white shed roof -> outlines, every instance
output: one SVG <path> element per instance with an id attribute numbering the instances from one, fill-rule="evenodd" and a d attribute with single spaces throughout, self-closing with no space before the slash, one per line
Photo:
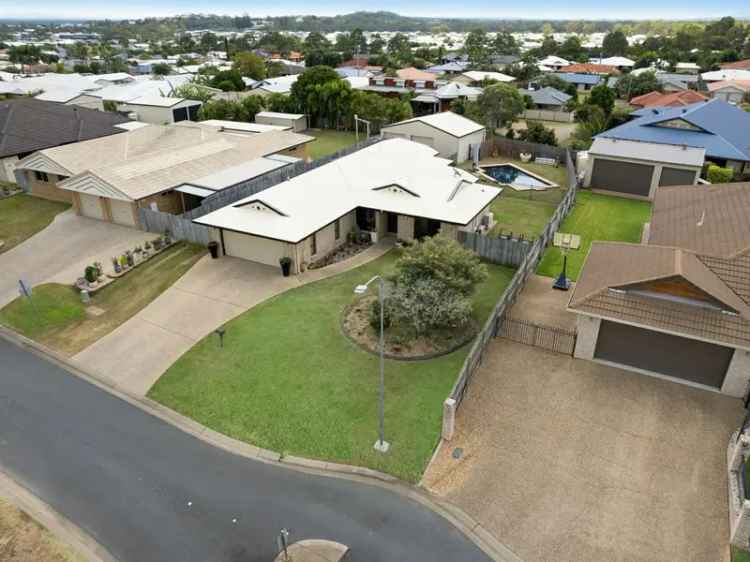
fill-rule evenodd
<path id="1" fill-rule="evenodd" d="M 271 131 L 288 130 L 292 127 L 288 126 L 274 125 L 255 123 L 242 122 L 214 119 L 201 121 L 201 124 L 223 129 L 226 131 L 233 131 L 255 133 L 261 133 Z"/>
<path id="2" fill-rule="evenodd" d="M 475 176 L 451 166 L 450 161 L 438 157 L 435 150 L 422 144 L 401 139 L 391 139 L 383 141 L 341 158 L 194 220 L 199 224 L 296 243 L 358 207 L 363 207 L 463 225 L 467 224 L 501 192 L 499 188 L 480 184 Z M 262 210 L 248 203 L 262 202 Z"/>
<path id="3" fill-rule="evenodd" d="M 291 120 L 297 120 L 305 117 L 305 114 L 297 114 L 276 112 L 266 111 L 262 111 L 255 115 L 257 120 L 257 117 L 266 118 L 284 119 Z"/>
<path id="4" fill-rule="evenodd" d="M 698 167 L 702 166 L 705 158 L 705 149 L 701 148 L 644 142 L 600 137 L 595 139 L 589 151 L 590 155 L 626 158 L 681 165 Z"/>
<path id="5" fill-rule="evenodd" d="M 184 98 L 162 96 L 155 94 L 147 94 L 128 101 L 127 105 L 158 107 L 162 107 L 166 108 L 173 107 L 186 101 L 185 105 L 197 105 L 202 103 L 199 101 L 186 99 Z"/>
<path id="6" fill-rule="evenodd" d="M 484 129 L 484 126 L 462 116 L 450 111 L 438 113 L 417 117 L 396 123 L 382 128 L 382 130 L 412 122 L 421 122 L 459 138 Z"/>
<path id="7" fill-rule="evenodd" d="M 463 75 L 474 81 L 482 81 L 486 79 L 495 80 L 499 82 L 511 82 L 515 80 L 515 78 L 511 76 L 499 72 L 483 71 L 468 71 L 463 73 Z"/>

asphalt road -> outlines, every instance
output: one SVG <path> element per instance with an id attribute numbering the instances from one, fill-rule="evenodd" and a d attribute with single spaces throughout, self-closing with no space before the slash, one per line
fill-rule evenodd
<path id="1" fill-rule="evenodd" d="M 490 560 L 474 544 L 445 520 L 419 504 L 381 488 L 347 480 L 312 475 L 235 456 L 199 440 L 10 343 L 0 339 L 0 463 L 2 469 L 87 532 L 122 562 L 174 561 L 185 562 L 270 562 L 275 556 L 275 538 L 282 526 L 291 529 L 291 539 L 324 538 L 339 541 L 352 547 L 352 562 L 454 562 Z"/>

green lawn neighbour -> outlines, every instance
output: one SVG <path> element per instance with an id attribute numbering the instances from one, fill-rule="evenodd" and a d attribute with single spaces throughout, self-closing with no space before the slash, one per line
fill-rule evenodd
<path id="1" fill-rule="evenodd" d="M 20 297 L 0 309 L 0 323 L 46 346 L 71 356 L 87 347 L 125 322 L 151 302 L 169 287 L 205 254 L 205 248 L 197 245 L 179 243 L 151 259 L 126 275 L 91 295 L 91 304 L 103 310 L 103 315 L 88 315 L 77 291 L 71 286 L 52 283 L 33 287 L 32 300 Z"/>
<path id="2" fill-rule="evenodd" d="M 750 552 L 740 549 L 736 547 L 732 546 L 731 549 L 731 562 L 750 562 Z"/>
<path id="3" fill-rule="evenodd" d="M 532 163 L 525 163 L 519 160 L 504 157 L 482 160 L 481 165 L 511 163 L 555 183 L 558 187 L 540 191 L 517 191 L 509 187 L 504 187 L 501 195 L 493 202 L 491 207 L 496 221 L 492 234 L 509 233 L 529 239 L 534 239 L 540 235 L 559 203 L 563 198 L 567 190 L 567 175 L 565 166 L 552 167 L 548 165 Z"/>
<path id="4" fill-rule="evenodd" d="M 180 358 L 151 389 L 148 396 L 226 435 L 282 453 L 370 467 L 416 483 L 439 438 L 443 402 L 452 387 L 470 346 L 447 355 L 426 361 L 386 361 L 385 435 L 392 448 L 385 456 L 372 449 L 378 435 L 378 357 L 360 349 L 342 334 L 340 322 L 344 307 L 354 300 L 354 287 L 392 268 L 397 256 L 396 249 L 373 262 L 331 278 L 296 288 L 258 305 L 227 324 L 224 348 L 220 348 L 214 335 L 206 338 Z M 480 286 L 473 300 L 477 319 L 485 320 L 513 275 L 512 269 L 489 265 L 489 278 Z"/>
<path id="5" fill-rule="evenodd" d="M 0 239 L 4 244 L 0 249 L 0 253 L 7 251 L 43 229 L 50 224 L 56 215 L 70 208 L 70 204 L 42 199 L 23 194 L 10 197 L 0 200 Z"/>
<path id="6" fill-rule="evenodd" d="M 302 133 L 317 138 L 308 144 L 308 154 L 311 159 L 315 160 L 332 154 L 355 143 L 355 132 L 324 129 L 308 129 Z M 364 141 L 364 135 L 360 134 L 360 141 Z"/>
<path id="7" fill-rule="evenodd" d="M 588 191 L 582 191 L 578 193 L 575 206 L 559 228 L 560 232 L 577 234 L 581 236 L 581 248 L 569 253 L 567 274 L 570 279 L 576 280 L 593 241 L 618 241 L 636 243 L 640 242 L 644 223 L 650 221 L 651 204 L 648 202 L 601 194 L 595 194 Z M 546 250 L 537 272 L 538 274 L 555 277 L 561 272 L 564 257 L 559 249 L 551 246 Z"/>

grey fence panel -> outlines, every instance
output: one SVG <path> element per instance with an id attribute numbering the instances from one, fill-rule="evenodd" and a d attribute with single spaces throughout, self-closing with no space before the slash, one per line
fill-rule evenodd
<path id="1" fill-rule="evenodd" d="M 568 123 L 573 122 L 575 113 L 563 111 L 544 110 L 534 109 L 529 109 L 524 111 L 523 118 L 531 120 L 538 120 Z"/>
<path id="2" fill-rule="evenodd" d="M 168 229 L 175 239 L 187 241 L 202 245 L 208 245 L 210 239 L 209 228 L 205 226 L 196 224 L 190 220 L 181 216 L 164 213 L 143 208 L 139 208 L 138 211 L 141 225 L 143 229 L 147 231 L 162 234 Z"/>
<path id="3" fill-rule="evenodd" d="M 471 232 L 459 231 L 458 236 L 458 241 L 481 257 L 493 263 L 518 267 L 522 264 L 528 252 L 532 246 L 532 241 L 518 239 L 507 237 L 493 237 Z"/>

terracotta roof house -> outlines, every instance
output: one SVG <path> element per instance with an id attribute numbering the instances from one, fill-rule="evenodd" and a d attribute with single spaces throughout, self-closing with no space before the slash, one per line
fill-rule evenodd
<path id="1" fill-rule="evenodd" d="M 397 77 L 404 80 L 421 81 L 434 81 L 437 79 L 437 75 L 427 72 L 423 71 L 413 67 L 409 67 L 407 68 L 403 68 L 396 71 Z"/>
<path id="2" fill-rule="evenodd" d="M 750 92 L 750 80 L 728 80 L 710 83 L 708 86 L 711 98 L 720 99 L 728 103 L 737 104 L 742 102 Z"/>
<path id="3" fill-rule="evenodd" d="M 720 65 L 720 68 L 725 69 L 749 70 L 750 70 L 750 59 L 745 59 L 739 61 L 728 63 L 724 63 Z"/>
<path id="4" fill-rule="evenodd" d="M 693 90 L 685 90 L 681 91 L 668 93 L 654 91 L 635 97 L 630 100 L 630 105 L 637 108 L 656 107 L 680 107 L 707 100 L 707 97 Z"/>
<path id="5" fill-rule="evenodd" d="M 576 63 L 561 68 L 559 72 L 570 73 L 582 73 L 586 74 L 609 75 L 611 74 L 616 75 L 621 74 L 617 67 L 609 65 L 590 63 Z"/>
<path id="6" fill-rule="evenodd" d="M 0 180 L 16 183 L 14 171 L 17 161 L 36 151 L 53 147 L 115 134 L 124 132 L 115 125 L 128 122 L 127 118 L 119 114 L 99 111 L 29 98 L 19 98 L 0 102 Z M 35 195 L 42 197 L 51 195 L 40 189 Z"/>
<path id="7" fill-rule="evenodd" d="M 655 198 L 651 223 L 647 226 L 644 244 L 593 242 L 567 308 L 578 315 L 578 335 L 575 357 L 603 362 L 637 372 L 716 391 L 735 397 L 745 397 L 750 383 L 750 230 L 747 219 L 750 208 L 750 182 L 707 186 L 673 186 L 659 190 Z"/>

